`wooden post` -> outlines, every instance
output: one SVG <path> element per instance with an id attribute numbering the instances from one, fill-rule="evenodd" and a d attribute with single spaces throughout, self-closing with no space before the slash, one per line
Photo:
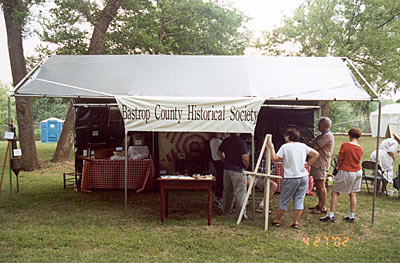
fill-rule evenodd
<path id="1" fill-rule="evenodd" d="M 241 221 L 245 211 L 247 202 L 251 192 L 252 191 L 255 180 L 255 176 L 252 176 L 252 178 L 250 182 L 243 205 L 238 218 L 237 221 L 237 225 L 239 225 Z M 264 141 L 263 145 L 260 152 L 259 158 L 258 158 L 256 166 L 254 170 L 255 174 L 257 172 L 262 159 L 262 158 L 265 148 L 267 141 L 267 140 L 268 134 Z"/>
<path id="2" fill-rule="evenodd" d="M 266 154 L 266 167 L 265 174 L 261 174 L 257 173 L 260 164 L 264 154 L 267 143 L 270 140 L 272 140 L 272 135 L 267 134 L 264 140 L 263 146 L 262 146 L 254 172 L 246 172 L 244 173 L 252 175 L 252 179 L 251 179 L 249 187 L 247 191 L 245 199 L 237 221 L 237 225 L 239 225 L 241 221 L 245 211 L 246 207 L 245 205 L 247 202 L 253 187 L 255 180 L 255 176 L 265 177 L 266 179 L 264 190 L 264 206 L 265 226 L 265 230 L 269 229 L 268 228 L 268 214 L 269 208 L 270 178 L 279 178 L 281 177 L 271 175 L 271 157 L 269 149 Z"/>
<path id="3" fill-rule="evenodd" d="M 265 231 L 268 230 L 269 209 L 270 193 L 270 178 L 268 177 L 266 177 L 266 179 L 264 187 L 264 211 L 263 209 L 265 220 L 265 224 L 264 229 Z M 271 175 L 271 155 L 270 150 L 267 150 L 266 155 L 266 171 L 265 171 L 267 175 Z M 272 138 L 272 136 L 271 135 L 267 135 L 267 140 L 271 140 Z"/>

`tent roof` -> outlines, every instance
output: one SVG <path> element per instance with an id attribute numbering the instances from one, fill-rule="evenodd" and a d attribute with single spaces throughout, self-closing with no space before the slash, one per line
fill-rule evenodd
<path id="1" fill-rule="evenodd" d="M 110 98 L 116 95 L 141 96 L 150 96 L 231 97 L 241 97 L 254 96 L 263 98 L 267 100 L 368 100 L 372 97 L 360 86 L 342 58 L 332 57 L 294 57 L 240 56 L 187 56 L 153 55 L 57 55 L 52 56 L 39 67 L 29 79 L 14 89 L 14 96 L 37 96 L 87 98 Z"/>
<path id="2" fill-rule="evenodd" d="M 387 104 L 381 108 L 381 114 L 383 115 L 396 114 L 400 114 L 400 104 Z M 372 111 L 371 115 L 375 115 L 378 116 L 379 112 L 379 110 L 377 110 L 373 112 Z"/>

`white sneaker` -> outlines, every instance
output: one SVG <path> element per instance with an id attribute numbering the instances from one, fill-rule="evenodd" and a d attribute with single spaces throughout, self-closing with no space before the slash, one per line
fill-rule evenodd
<path id="1" fill-rule="evenodd" d="M 262 206 L 258 206 L 255 211 L 258 213 L 263 213 L 263 207 Z"/>
<path id="2" fill-rule="evenodd" d="M 245 220 L 249 220 L 249 219 L 246 213 L 245 215 L 244 213 L 243 218 Z"/>

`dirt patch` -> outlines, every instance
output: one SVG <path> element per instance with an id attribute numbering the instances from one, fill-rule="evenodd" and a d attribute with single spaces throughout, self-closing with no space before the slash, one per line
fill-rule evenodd
<path id="1" fill-rule="evenodd" d="M 47 173 L 47 171 L 52 170 L 59 170 L 66 171 L 70 170 L 72 171 L 74 167 L 74 163 L 70 161 L 60 162 L 51 162 L 51 160 L 43 160 L 39 160 L 39 162 L 40 167 L 38 171 L 40 171 L 41 174 L 47 174 L 51 175 L 51 173 Z"/>

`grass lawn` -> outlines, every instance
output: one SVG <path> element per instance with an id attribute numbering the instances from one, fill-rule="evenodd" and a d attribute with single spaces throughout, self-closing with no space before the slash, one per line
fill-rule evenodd
<path id="1" fill-rule="evenodd" d="M 356 214 L 357 220 L 353 225 L 345 222 L 341 219 L 348 214 L 348 196 L 341 195 L 336 214 L 337 220 L 335 224 L 318 222 L 318 216 L 305 211 L 302 216 L 299 230 L 291 229 L 292 209 L 285 215 L 280 228 L 271 227 L 267 232 L 263 231 L 263 218 L 258 214 L 254 220 L 244 221 L 240 226 L 236 226 L 234 218 L 217 215 L 218 211 L 214 211 L 212 226 L 207 226 L 207 192 L 170 191 L 170 215 L 163 224 L 159 220 L 159 194 L 157 190 L 141 193 L 129 192 L 128 209 L 126 215 L 123 208 L 124 196 L 123 191 L 95 191 L 89 194 L 76 192 L 71 188 L 63 189 L 62 180 L 62 172 L 73 170 L 73 163 L 54 164 L 44 161 L 47 166 L 37 171 L 20 173 L 20 186 L 22 193 L 14 196 L 13 201 L 14 213 L 9 213 L 9 178 L 7 169 L 0 195 L 0 262 L 400 262 L 400 201 L 397 197 L 377 196 L 375 224 L 371 224 L 372 194 L 368 194 L 364 188 L 359 195 Z M 42 159 L 50 159 L 55 149 L 55 144 L 45 144 L 37 143 L 39 155 Z M 370 153 L 375 146 L 375 139 L 363 137 L 361 143 L 365 150 L 364 159 L 368 159 Z M 305 201 L 306 207 L 316 204 L 318 198 L 306 196 Z M 347 137 L 336 137 L 335 153 L 342 142 L 347 141 Z M 279 199 L 279 195 L 274 195 L 271 205 L 275 212 Z M 0 156 L 3 161 L 6 143 L 0 142 Z M 257 198 L 261 200 L 261 193 L 257 193 Z M 13 183 L 15 187 L 15 175 Z"/>

